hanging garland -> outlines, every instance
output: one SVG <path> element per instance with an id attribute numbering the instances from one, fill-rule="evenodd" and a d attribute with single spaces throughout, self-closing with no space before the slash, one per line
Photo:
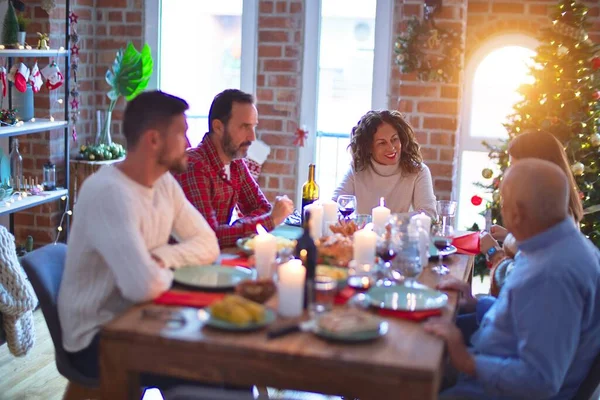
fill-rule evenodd
<path id="1" fill-rule="evenodd" d="M 400 67 L 402 73 L 417 72 L 419 80 L 426 81 L 449 82 L 453 80 L 461 64 L 461 39 L 457 31 L 438 28 L 430 21 L 421 21 L 414 16 L 408 23 L 406 32 L 402 32 L 398 37 L 394 46 L 396 57 L 395 61 Z"/>
<path id="2" fill-rule="evenodd" d="M 72 79 L 70 94 L 70 109 L 71 107 L 70 117 L 72 129 L 71 133 L 73 141 L 77 144 L 77 133 L 76 126 L 79 119 L 80 113 L 79 109 L 80 105 L 79 98 L 80 100 L 79 86 L 77 77 L 79 64 L 79 35 L 77 31 L 78 15 L 71 11 L 68 16 L 70 25 L 70 33 L 69 38 L 70 44 L 71 60 L 71 81 Z"/>

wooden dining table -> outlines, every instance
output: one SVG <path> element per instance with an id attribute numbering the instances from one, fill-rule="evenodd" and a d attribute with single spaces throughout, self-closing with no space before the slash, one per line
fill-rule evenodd
<path id="1" fill-rule="evenodd" d="M 134 307 L 104 327 L 101 334 L 100 357 L 101 398 L 115 400 L 139 398 L 140 374 L 148 373 L 219 385 L 250 387 L 254 385 L 335 395 L 364 400 L 375 399 L 435 399 L 444 373 L 445 357 L 444 341 L 425 332 L 421 323 L 392 317 L 388 318 L 389 328 L 387 335 L 371 342 L 349 344 L 326 341 L 308 332 L 297 333 L 274 339 L 268 339 L 265 329 L 252 332 L 227 332 L 205 327 L 197 308 L 171 307 L 148 303 Z M 465 281 L 470 280 L 474 257 L 456 254 L 444 259 L 453 276 Z M 449 301 L 442 314 L 444 318 L 454 318 L 459 300 L 457 292 L 448 292 Z M 441 277 L 426 267 L 418 278 L 420 282 L 433 288 Z M 266 304 L 276 309 L 276 296 Z"/>

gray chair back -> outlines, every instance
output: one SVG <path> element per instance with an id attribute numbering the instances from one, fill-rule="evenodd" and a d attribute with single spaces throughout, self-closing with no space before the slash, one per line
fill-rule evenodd
<path id="1" fill-rule="evenodd" d="M 73 367 L 62 344 L 62 332 L 57 307 L 58 294 L 63 274 L 67 248 L 65 244 L 59 243 L 47 245 L 25 255 L 21 260 L 22 267 L 27 275 L 37 296 L 55 348 L 56 364 L 59 372 L 70 381 L 74 382 L 87 387 L 98 387 L 98 381 L 85 376 Z"/>

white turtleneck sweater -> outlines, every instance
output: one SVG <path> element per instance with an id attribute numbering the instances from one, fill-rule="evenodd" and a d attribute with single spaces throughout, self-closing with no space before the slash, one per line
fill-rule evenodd
<path id="1" fill-rule="evenodd" d="M 150 188 L 133 181 L 116 167 L 106 166 L 87 179 L 82 186 L 74 211 L 74 220 L 69 237 L 66 263 L 58 298 L 58 310 L 63 336 L 64 349 L 72 353 L 85 348 L 104 325 L 135 304 L 151 300 L 171 287 L 173 276 L 172 268 L 195 264 L 200 265 L 213 263 L 219 255 L 219 245 L 215 234 L 203 217 L 188 201 L 180 186 L 170 173 L 166 173 Z M 168 241 L 171 234 L 179 240 L 179 244 L 169 245 Z M 163 268 L 153 259 L 153 255 L 163 262 Z"/>
<path id="2" fill-rule="evenodd" d="M 380 198 L 384 196 L 386 207 L 390 208 L 392 213 L 403 213 L 411 211 L 423 211 L 432 217 L 436 218 L 436 198 L 434 194 L 431 173 L 426 164 L 421 164 L 420 171 L 410 174 L 403 174 L 400 165 L 383 165 L 372 161 L 371 167 L 357 173 L 353 167 L 349 169 L 338 188 L 334 191 L 333 200 L 337 201 L 339 195 L 355 195 L 357 199 L 357 214 L 371 214 L 373 208 L 379 205 Z"/>

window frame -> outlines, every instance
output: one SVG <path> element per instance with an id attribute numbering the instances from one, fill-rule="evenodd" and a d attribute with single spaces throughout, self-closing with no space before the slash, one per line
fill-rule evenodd
<path id="1" fill-rule="evenodd" d="M 497 35 L 485 41 L 478 49 L 473 52 L 466 65 L 464 76 L 465 77 L 460 118 L 459 145 L 457 150 L 458 156 L 458 167 L 456 177 L 456 184 L 453 188 L 452 193 L 452 198 L 460 200 L 460 192 L 463 163 L 463 151 L 484 152 L 488 152 L 488 150 L 482 143 L 484 140 L 493 145 L 502 145 L 502 140 L 485 137 L 470 135 L 471 122 L 473 98 L 473 89 L 475 74 L 477 69 L 483 60 L 492 52 L 503 47 L 510 46 L 518 46 L 528 48 L 535 52 L 539 45 L 539 41 L 533 37 L 522 33 L 511 33 L 505 34 Z"/>
<path id="2" fill-rule="evenodd" d="M 298 150 L 296 197 L 296 204 L 301 204 L 302 187 L 308 174 L 308 165 L 315 162 L 317 154 L 316 149 L 317 139 L 316 135 L 319 65 L 321 22 L 321 1 L 305 1 L 304 45 L 302 83 L 302 94 L 300 113 L 300 126 L 306 126 L 309 132 L 305 145 Z M 375 29 L 375 40 L 373 66 L 372 96 L 371 109 L 389 109 L 390 92 L 391 62 L 394 35 L 393 29 L 394 7 L 394 0 L 377 0 L 376 6 Z"/>
<path id="3" fill-rule="evenodd" d="M 258 41 L 258 4 L 259 0 L 243 0 L 242 17 L 241 68 L 240 85 L 240 89 L 251 94 L 255 95 L 256 91 L 257 65 Z M 149 90 L 160 89 L 161 85 L 160 80 L 160 73 L 159 69 L 160 65 L 161 21 L 162 0 L 148 0 L 144 1 L 145 11 L 144 38 L 146 43 L 150 46 L 152 55 L 154 62 L 152 75 L 148 85 Z M 195 114 L 190 117 L 200 117 Z M 206 110 L 206 116 L 209 110 Z"/>

